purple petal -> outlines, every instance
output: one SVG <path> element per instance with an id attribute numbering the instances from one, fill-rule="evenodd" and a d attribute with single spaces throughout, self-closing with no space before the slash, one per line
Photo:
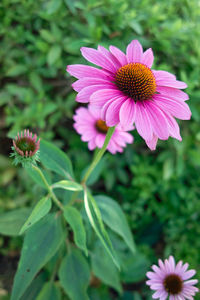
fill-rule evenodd
<path id="1" fill-rule="evenodd" d="M 150 68 L 151 68 L 153 63 L 154 57 L 153 52 L 151 48 L 150 48 L 144 52 L 142 58 L 141 63 L 145 65 Z"/>
<path id="2" fill-rule="evenodd" d="M 180 129 L 178 124 L 174 118 L 170 115 L 166 113 L 163 111 L 164 114 L 169 126 L 169 130 L 170 136 L 173 136 L 171 137 L 178 139 L 176 140 L 182 141 L 182 139 L 180 135 Z"/>
<path id="3" fill-rule="evenodd" d="M 75 91 L 79 92 L 84 88 L 88 86 L 97 85 L 103 85 L 107 88 L 114 87 L 114 84 L 111 82 L 107 80 L 103 79 L 87 77 L 83 78 L 82 78 L 73 83 L 72 86 Z"/>
<path id="4" fill-rule="evenodd" d="M 128 62 L 126 56 L 121 50 L 114 46 L 110 46 L 109 49 L 114 56 L 116 57 L 119 62 L 120 62 L 121 66 L 123 66 L 127 64 L 128 64 Z"/>
<path id="5" fill-rule="evenodd" d="M 127 97 L 123 97 L 125 96 L 121 97 L 120 97 L 113 101 L 108 107 L 105 114 L 105 118 L 107 126 L 112 127 L 118 124 L 119 122 L 119 112 L 122 105 L 127 99 Z"/>
<path id="6" fill-rule="evenodd" d="M 91 104 L 98 107 L 102 108 L 102 107 L 105 103 L 113 98 L 117 97 L 121 97 L 122 95 L 123 94 L 116 89 L 101 89 L 103 90 L 99 90 L 92 94 L 91 98 L 90 99 Z"/>
<path id="7" fill-rule="evenodd" d="M 166 80 L 167 82 L 167 80 L 172 81 L 176 80 L 176 76 L 166 71 L 152 70 L 153 73 L 156 79 L 156 81 L 162 80 Z"/>
<path id="8" fill-rule="evenodd" d="M 191 112 L 188 105 L 183 101 L 181 100 L 176 99 L 172 99 L 166 96 L 156 95 L 153 96 L 153 97 L 157 106 L 158 106 L 164 111 L 171 114 L 177 118 L 184 120 L 189 120 L 191 117 Z"/>
<path id="9" fill-rule="evenodd" d="M 137 114 L 136 112 L 135 122 L 136 128 L 138 132 L 143 138 L 143 139 L 147 141 L 151 141 L 153 137 L 153 133 L 151 123 L 149 119 L 148 114 L 146 111 L 146 108 L 144 104 L 138 101 L 136 104 L 136 108 Z"/>
<path id="10" fill-rule="evenodd" d="M 158 140 L 157 135 L 156 137 L 153 133 L 153 137 L 152 140 L 148 141 L 145 140 L 145 141 L 147 145 L 150 149 L 151 151 L 152 149 L 152 151 L 156 149 L 157 142 Z"/>
<path id="11" fill-rule="evenodd" d="M 175 261 L 173 256 L 170 256 L 168 260 L 170 268 L 170 271 L 173 272 L 175 271 Z"/>
<path id="12" fill-rule="evenodd" d="M 157 105 L 155 105 L 153 101 L 146 101 L 145 105 L 148 105 L 148 109 L 147 110 L 149 118 L 150 119 L 153 130 L 156 136 L 161 139 L 164 140 L 168 139 L 169 135 L 168 124 L 166 119 L 164 115 Z"/>
<path id="13" fill-rule="evenodd" d="M 95 137 L 95 142 L 98 148 L 102 148 L 105 140 L 105 135 L 101 134 L 97 134 L 96 139 Z"/>
<path id="14" fill-rule="evenodd" d="M 189 99 L 189 95 L 184 92 L 178 89 L 173 88 L 169 87 L 163 87 L 159 86 L 158 88 L 157 86 L 157 92 L 161 93 L 161 95 L 166 95 L 170 97 L 175 98 L 181 99 L 185 101 Z"/>
<path id="15" fill-rule="evenodd" d="M 176 80 L 162 79 L 156 79 L 156 84 L 159 86 L 163 86 L 175 88 L 179 89 L 183 89 L 187 88 L 187 84 L 181 81 Z"/>
<path id="16" fill-rule="evenodd" d="M 106 87 L 103 85 L 92 85 L 94 86 L 89 86 L 84 88 L 77 94 L 76 99 L 77 102 L 86 103 L 88 103 L 90 100 L 90 96 L 95 92 L 101 90 L 99 91 L 106 90 Z"/>
<path id="17" fill-rule="evenodd" d="M 138 40 L 134 40 L 127 46 L 126 55 L 128 63 L 138 62 L 139 64 L 142 60 L 143 50 L 141 45 Z"/>
<path id="18" fill-rule="evenodd" d="M 74 64 L 76 65 L 69 65 L 67 66 L 67 70 L 70 74 L 71 75 L 79 79 L 82 78 L 87 77 L 104 79 L 108 80 L 112 80 L 114 79 L 113 76 L 110 75 L 105 72 L 104 71 L 91 66 L 84 65 L 78 64 Z"/>
<path id="19" fill-rule="evenodd" d="M 135 120 L 136 110 L 136 106 L 135 101 L 129 98 L 123 103 L 120 109 L 119 119 L 120 119 L 121 126 L 125 129 L 129 127 L 133 124 Z"/>
<path id="20" fill-rule="evenodd" d="M 88 146 L 89 150 L 94 150 L 96 147 L 95 139 L 93 139 L 89 141 Z"/>
<path id="21" fill-rule="evenodd" d="M 105 48 L 102 46 L 98 46 L 98 51 L 100 52 L 106 57 L 110 60 L 115 68 L 115 72 L 116 71 L 121 67 L 121 65 L 116 57 Z"/>
<path id="22" fill-rule="evenodd" d="M 112 62 L 100 52 L 97 50 L 92 48 L 82 47 L 81 50 L 81 52 L 84 58 L 93 63 L 111 72 L 115 73 L 116 69 Z"/>
<path id="23" fill-rule="evenodd" d="M 193 285 L 198 283 L 198 280 L 194 279 L 193 280 L 189 280 L 184 282 L 184 285 L 190 285 L 188 286 Z"/>
<path id="24" fill-rule="evenodd" d="M 190 270 L 186 272 L 182 275 L 182 279 L 185 280 L 186 280 L 192 277 L 196 274 L 196 271 L 194 270 Z"/>
<path id="25" fill-rule="evenodd" d="M 153 280 L 155 279 L 159 279 L 160 277 L 156 274 L 158 273 L 151 272 L 147 272 L 146 275 L 147 277 Z"/>

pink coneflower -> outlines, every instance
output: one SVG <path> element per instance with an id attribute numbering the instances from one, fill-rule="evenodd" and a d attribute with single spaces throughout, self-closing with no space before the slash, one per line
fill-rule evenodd
<path id="1" fill-rule="evenodd" d="M 194 285 L 199 281 L 195 279 L 191 280 L 187 280 L 195 275 L 196 271 L 194 270 L 188 270 L 188 263 L 183 264 L 180 260 L 176 266 L 175 262 L 174 257 L 170 255 L 169 259 L 165 259 L 164 263 L 160 258 L 158 262 L 159 263 L 159 267 L 155 265 L 151 266 L 154 272 L 147 272 L 146 276 L 150 279 L 146 282 L 150 287 L 151 289 L 157 291 L 153 294 L 152 298 L 156 299 L 165 300 L 169 295 L 169 300 L 176 300 L 193 299 L 193 297 L 198 290 Z"/>
<path id="2" fill-rule="evenodd" d="M 13 144 L 14 148 L 19 155 L 23 157 L 30 157 L 34 156 L 39 149 L 40 143 L 40 138 L 38 141 L 36 133 L 33 137 L 33 134 L 27 130 L 25 128 L 24 132 L 22 132 L 16 136 L 15 140 L 13 140 Z"/>
<path id="3" fill-rule="evenodd" d="M 106 124 L 101 118 L 99 109 L 94 109 L 90 107 L 88 109 L 82 107 L 77 109 L 74 118 L 75 122 L 74 127 L 81 136 L 82 141 L 88 142 L 88 149 L 93 150 L 96 148 L 102 148 L 104 143 L 107 132 L 109 128 Z M 125 147 L 127 143 L 133 143 L 133 136 L 124 130 L 122 130 L 120 125 L 117 125 L 116 129 L 111 138 L 108 145 L 107 150 L 114 154 L 117 152 L 123 152 L 123 147 Z M 129 130 L 133 130 L 133 127 L 130 127 Z"/>
<path id="4" fill-rule="evenodd" d="M 98 46 L 98 50 L 85 47 L 81 48 L 82 55 L 89 61 L 102 68 L 100 69 L 85 65 L 68 65 L 67 70 L 70 74 L 78 79 L 72 86 L 78 93 L 76 100 L 83 103 L 89 102 L 94 106 L 101 108 L 101 117 L 110 128 L 120 122 L 123 128 L 135 124 L 137 130 L 152 150 L 156 148 L 157 139 L 167 140 L 169 136 L 181 140 L 179 127 L 174 117 L 185 120 L 190 119 L 191 115 L 190 109 L 185 102 L 188 98 L 187 94 L 180 90 L 187 87 L 186 83 L 177 80 L 173 74 L 165 71 L 156 71 L 151 69 L 153 62 L 153 54 L 152 49 L 148 49 L 144 53 L 141 45 L 137 40 L 133 40 L 127 47 L 126 54 L 114 46 L 110 46 L 109 51 L 102 46 Z"/>

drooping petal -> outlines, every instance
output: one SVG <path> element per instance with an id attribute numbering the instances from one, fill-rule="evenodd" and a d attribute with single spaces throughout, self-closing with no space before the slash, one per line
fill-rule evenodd
<path id="1" fill-rule="evenodd" d="M 157 142 L 158 140 L 157 135 L 156 137 L 153 133 L 153 137 L 152 140 L 149 141 L 145 140 L 145 141 L 147 145 L 152 151 L 156 149 Z"/>
<path id="2" fill-rule="evenodd" d="M 127 97 L 123 97 L 125 96 L 121 97 L 120 97 L 113 101 L 108 107 L 105 114 L 105 118 L 107 126 L 112 127 L 118 124 L 119 122 L 119 112 L 122 105 L 127 99 Z"/>
<path id="3" fill-rule="evenodd" d="M 143 53 L 143 54 L 141 63 L 145 64 L 147 67 L 151 68 L 153 63 L 154 57 L 153 52 L 151 48 L 150 48 Z"/>
<path id="4" fill-rule="evenodd" d="M 127 65 L 125 64 L 129 64 L 128 63 L 126 56 L 121 50 L 114 46 L 110 46 L 109 48 L 112 54 L 117 58 L 121 65 L 122 66 Z"/>
<path id="5" fill-rule="evenodd" d="M 143 138 L 143 139 L 147 141 L 151 141 L 153 137 L 153 132 L 150 120 L 149 119 L 148 112 L 147 114 L 145 104 L 141 103 L 138 101 L 136 104 L 137 109 L 136 107 L 137 114 L 136 112 L 135 122 L 136 128 L 138 132 Z"/>
<path id="6" fill-rule="evenodd" d="M 138 62 L 139 64 L 142 60 L 142 58 L 143 50 L 141 44 L 136 40 L 134 40 L 127 46 L 126 55 L 128 63 Z"/>
<path id="7" fill-rule="evenodd" d="M 169 126 L 169 130 L 170 136 L 173 136 L 171 137 L 178 139 L 176 140 L 182 141 L 182 138 L 180 134 L 180 129 L 178 124 L 174 118 L 169 114 L 168 114 L 163 111 L 164 114 Z"/>
<path id="8" fill-rule="evenodd" d="M 102 70 L 96 68 L 91 66 L 84 65 L 78 64 L 74 64 L 76 65 L 68 65 L 67 68 L 67 72 L 71 73 L 69 74 L 79 79 L 82 78 L 89 77 L 94 78 L 94 77 L 96 78 L 108 80 L 113 80 L 113 77 L 114 76 L 110 75 Z"/>
<path id="9" fill-rule="evenodd" d="M 189 99 L 189 95 L 184 92 L 178 89 L 169 87 L 163 87 L 159 86 L 156 88 L 157 92 L 158 92 L 162 95 L 166 95 L 172 98 L 177 98 L 185 101 Z"/>
<path id="10" fill-rule="evenodd" d="M 124 129 L 127 128 L 134 123 L 136 114 L 136 105 L 134 101 L 132 99 L 128 98 L 122 105 L 120 109 L 120 112 L 119 117 L 121 125 Z"/>
<path id="11" fill-rule="evenodd" d="M 75 91 L 80 92 L 83 88 L 94 85 L 103 85 L 108 88 L 113 87 L 114 87 L 114 85 L 111 81 L 103 79 L 88 77 L 84 77 L 86 78 L 82 78 L 73 83 L 72 86 Z"/>
<path id="12" fill-rule="evenodd" d="M 86 47 L 82 47 L 81 50 L 81 52 L 84 58 L 93 63 L 113 73 L 115 73 L 116 69 L 112 62 L 100 52 L 98 50 Z"/>
<path id="13" fill-rule="evenodd" d="M 124 95 L 119 91 L 116 89 L 101 89 L 103 90 L 98 90 L 92 94 L 91 98 L 90 99 L 91 104 L 101 108 L 105 103 L 113 98 L 118 97 L 116 96 L 120 97 Z"/>

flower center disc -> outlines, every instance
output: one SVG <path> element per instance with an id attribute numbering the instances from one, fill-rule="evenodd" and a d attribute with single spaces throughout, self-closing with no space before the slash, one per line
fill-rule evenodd
<path id="1" fill-rule="evenodd" d="M 173 295 L 179 294 L 182 290 L 183 284 L 182 280 L 178 275 L 174 274 L 171 274 L 167 276 L 164 280 L 164 284 L 165 290 L 169 293 Z"/>
<path id="2" fill-rule="evenodd" d="M 29 152 L 32 151 L 32 153 L 35 149 L 35 145 L 34 140 L 33 142 L 30 138 L 25 137 L 21 138 L 16 142 L 16 146 L 25 154 L 27 150 Z"/>
<path id="3" fill-rule="evenodd" d="M 109 128 L 104 121 L 99 119 L 98 121 L 97 119 L 96 125 L 95 123 L 96 128 L 99 133 L 103 133 L 106 134 Z"/>
<path id="4" fill-rule="evenodd" d="M 115 79 L 115 82 L 119 89 L 127 95 L 129 96 L 136 101 L 142 101 L 151 98 L 156 91 L 156 85 L 155 78 L 150 68 L 140 63 L 130 63 L 124 66 L 123 66 L 117 71 Z"/>

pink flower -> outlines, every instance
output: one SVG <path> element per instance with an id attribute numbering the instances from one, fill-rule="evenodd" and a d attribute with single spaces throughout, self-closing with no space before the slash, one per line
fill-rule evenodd
<path id="1" fill-rule="evenodd" d="M 179 127 L 174 117 L 179 119 L 186 120 L 190 119 L 191 113 L 189 108 L 185 101 L 188 100 L 188 95 L 179 89 L 185 89 L 187 86 L 184 82 L 176 80 L 174 75 L 165 71 L 156 71 L 151 69 L 154 59 L 152 50 L 148 49 L 144 53 L 141 45 L 137 40 L 133 40 L 127 47 L 126 54 L 114 46 L 110 46 L 109 51 L 102 46 L 98 46 L 98 50 L 90 48 L 82 47 L 81 51 L 84 58 L 102 68 L 97 68 L 85 65 L 68 65 L 67 70 L 70 74 L 78 79 L 72 86 L 77 93 L 76 101 L 84 103 L 88 102 L 101 109 L 101 118 L 110 127 L 120 123 L 123 129 L 135 123 L 136 128 L 138 132 L 146 142 L 150 149 L 155 150 L 158 138 L 162 140 L 166 140 L 171 136 L 181 141 Z"/>
<path id="2" fill-rule="evenodd" d="M 20 156 L 25 157 L 30 157 L 34 156 L 39 149 L 40 145 L 40 138 L 38 141 L 36 133 L 33 137 L 33 134 L 27 130 L 25 128 L 24 132 L 18 133 L 18 134 L 13 142 L 13 146 L 15 150 Z"/>
<path id="3" fill-rule="evenodd" d="M 192 300 L 195 293 L 199 291 L 194 285 L 199 281 L 195 279 L 187 280 L 195 275 L 196 271 L 194 270 L 188 270 L 188 263 L 183 264 L 180 260 L 176 266 L 175 262 L 174 257 L 170 255 L 169 259 L 165 259 L 164 263 L 160 258 L 158 262 L 159 263 L 159 267 L 155 265 L 151 266 L 154 272 L 147 272 L 146 276 L 150 279 L 146 282 L 150 287 L 151 289 L 156 291 L 151 298 L 155 299 L 159 298 L 161 300 L 165 300 L 169 295 L 169 300 L 181 300 L 188 299 Z"/>
<path id="4" fill-rule="evenodd" d="M 101 149 L 105 140 L 106 134 L 109 128 L 106 124 L 101 118 L 99 109 L 94 109 L 90 107 L 88 109 L 82 107 L 77 109 L 74 118 L 75 122 L 74 127 L 81 136 L 82 141 L 88 142 L 88 148 L 93 151 L 96 147 Z M 120 125 L 117 126 L 115 130 L 108 145 L 107 150 L 114 154 L 117 152 L 123 152 L 123 147 L 125 147 L 127 143 L 133 143 L 133 136 L 124 130 L 122 130 Z M 129 130 L 133 130 L 133 127 L 130 127 Z"/>

